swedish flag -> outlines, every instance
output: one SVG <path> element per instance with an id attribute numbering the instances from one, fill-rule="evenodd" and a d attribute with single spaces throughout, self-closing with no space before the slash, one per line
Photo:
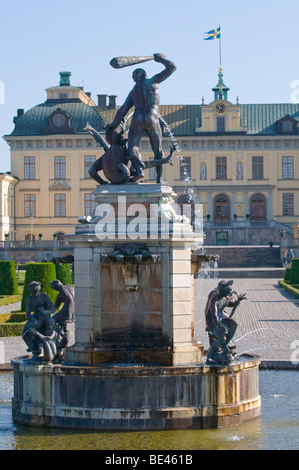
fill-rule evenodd
<path id="1" fill-rule="evenodd" d="M 207 40 L 211 40 L 218 39 L 220 38 L 220 25 L 218 28 L 205 33 L 207 36 L 207 37 L 203 39 Z"/>

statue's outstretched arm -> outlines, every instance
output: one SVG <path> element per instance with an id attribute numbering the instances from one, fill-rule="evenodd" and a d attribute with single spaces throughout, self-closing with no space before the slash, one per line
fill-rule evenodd
<path id="1" fill-rule="evenodd" d="M 157 62 L 161 63 L 165 66 L 165 70 L 153 76 L 151 80 L 154 83 L 160 83 L 165 80 L 172 74 L 176 71 L 176 67 L 174 63 L 167 59 L 166 59 L 165 55 L 161 54 L 154 54 L 154 60 Z"/>

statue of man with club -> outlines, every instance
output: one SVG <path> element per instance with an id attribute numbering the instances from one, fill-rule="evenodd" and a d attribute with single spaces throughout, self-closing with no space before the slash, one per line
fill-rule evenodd
<path id="1" fill-rule="evenodd" d="M 135 108 L 128 135 L 128 157 L 136 170 L 135 181 L 144 177 L 143 171 L 144 167 L 139 150 L 141 138 L 144 132 L 148 135 L 154 154 L 154 158 L 157 162 L 163 159 L 162 140 L 162 133 L 159 118 L 159 84 L 166 79 L 176 70 L 176 66 L 166 58 L 164 54 L 156 53 L 152 57 L 146 58 L 138 58 L 129 57 L 115 58 L 109 63 L 115 68 L 119 68 L 153 59 L 158 62 L 164 65 L 166 69 L 149 79 L 144 69 L 140 68 L 135 69 L 132 76 L 136 84 L 130 92 L 127 98 L 116 114 L 115 118 L 111 125 L 113 127 L 117 127 L 124 119 L 129 110 L 134 106 Z M 156 166 L 157 179 L 157 183 L 160 183 L 163 169 L 162 165 Z"/>

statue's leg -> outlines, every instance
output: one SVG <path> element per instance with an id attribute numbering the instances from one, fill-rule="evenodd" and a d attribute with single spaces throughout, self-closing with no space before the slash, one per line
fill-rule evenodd
<path id="1" fill-rule="evenodd" d="M 139 150 L 140 142 L 142 135 L 143 131 L 142 127 L 132 123 L 129 131 L 128 138 L 128 157 L 130 161 L 136 172 L 130 181 L 136 181 L 144 177 L 143 169 L 144 167 Z"/>
<path id="2" fill-rule="evenodd" d="M 99 176 L 98 172 L 102 170 L 102 157 L 101 157 L 90 167 L 89 172 L 90 176 L 98 183 L 102 185 L 103 184 L 107 184 L 108 182 L 104 180 Z"/>
<path id="3" fill-rule="evenodd" d="M 207 357 L 207 361 L 210 362 L 218 362 L 219 352 L 223 345 L 225 341 L 225 337 L 222 332 L 220 328 L 214 328 L 212 333 L 214 338 L 215 338 L 213 342 L 208 351 Z"/>
<path id="4" fill-rule="evenodd" d="M 223 319 L 222 318 L 222 323 L 227 327 L 228 331 L 224 345 L 224 346 L 228 346 L 228 345 L 234 336 L 237 328 L 237 322 L 232 318 L 228 317 Z"/>
<path id="5" fill-rule="evenodd" d="M 164 156 L 162 148 L 162 133 L 160 125 L 158 120 L 151 124 L 153 125 L 147 130 L 147 131 L 151 144 L 154 154 L 154 156 L 155 160 L 162 160 Z M 163 173 L 163 165 L 161 164 L 156 167 L 156 172 L 157 178 L 156 182 L 159 183 L 161 182 L 161 178 Z"/>

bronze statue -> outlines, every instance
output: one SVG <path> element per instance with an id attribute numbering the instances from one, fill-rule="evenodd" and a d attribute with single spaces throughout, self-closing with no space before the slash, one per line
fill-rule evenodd
<path id="1" fill-rule="evenodd" d="M 242 300 L 246 299 L 246 294 L 239 295 L 230 288 L 234 281 L 220 281 L 218 285 L 209 295 L 205 309 L 206 327 L 206 331 L 208 331 L 210 343 L 210 347 L 207 354 L 207 364 L 228 364 L 232 362 L 235 354 L 234 351 L 235 346 L 230 344 L 231 341 L 235 334 L 237 327 L 237 322 L 232 318 L 236 309 Z M 232 308 L 231 312 L 228 316 L 225 312 L 225 308 Z"/>
<path id="2" fill-rule="evenodd" d="M 56 280 L 50 283 L 51 287 L 59 292 L 54 305 L 48 295 L 40 292 L 41 283 L 34 281 L 28 285 L 28 289 L 31 293 L 27 299 L 26 308 L 26 316 L 28 320 L 25 325 L 22 333 L 22 337 L 28 347 L 28 352 L 31 352 L 33 356 L 29 361 L 39 362 L 44 361 L 48 362 L 61 361 L 62 357 L 62 350 L 68 346 L 71 333 L 69 328 L 69 324 L 74 321 L 74 289 L 69 286 L 63 286 L 60 281 Z M 55 311 L 59 308 L 62 303 L 64 304 L 62 308 L 54 314 Z"/>
<path id="3" fill-rule="evenodd" d="M 61 334 L 61 338 L 58 347 L 59 352 L 63 349 L 68 347 L 69 341 L 72 334 L 69 328 L 70 323 L 74 322 L 75 309 L 74 294 L 74 288 L 70 286 L 64 286 L 59 280 L 55 280 L 50 282 L 51 288 L 59 292 L 58 293 L 55 302 L 55 307 L 57 311 L 63 303 L 63 307 L 53 315 L 53 319 L 56 323 L 60 329 Z"/>
<path id="4" fill-rule="evenodd" d="M 176 66 L 162 54 L 158 53 L 153 55 L 154 61 L 162 63 L 166 69 L 149 79 L 144 69 L 139 68 L 133 71 L 132 77 L 136 84 L 131 91 L 124 103 L 118 111 L 112 124 L 115 129 L 124 119 L 130 109 L 134 106 L 135 108 L 131 124 L 128 135 L 128 156 L 136 171 L 135 181 L 144 177 L 143 169 L 144 165 L 141 160 L 141 156 L 139 151 L 140 141 L 144 132 L 148 135 L 154 154 L 154 159 L 158 161 L 163 159 L 162 140 L 162 133 L 159 118 L 159 84 L 166 79 L 176 70 Z M 162 169 L 162 165 L 156 166 L 157 178 L 157 183 L 161 183 Z"/>
<path id="5" fill-rule="evenodd" d="M 31 351 L 33 355 L 33 361 L 43 357 L 43 351 L 41 347 L 40 338 L 34 333 L 37 331 L 44 335 L 47 327 L 47 321 L 55 311 L 55 306 L 47 294 L 40 292 L 41 286 L 40 282 L 32 281 L 28 286 L 28 291 L 31 293 L 28 297 L 26 303 L 26 313 L 27 321 L 23 329 L 22 337 L 28 347 L 28 351 Z M 34 314 L 31 314 L 32 310 Z"/>
<path id="6" fill-rule="evenodd" d="M 100 133 L 87 123 L 85 129 L 103 146 L 105 153 L 90 167 L 89 172 L 90 176 L 100 185 L 107 184 L 109 180 L 113 184 L 122 184 L 128 182 L 134 182 L 140 179 L 140 173 L 136 169 L 136 165 L 131 165 L 132 161 L 129 156 L 128 150 L 126 145 L 127 141 L 124 137 L 125 125 L 122 121 L 118 126 L 107 125 L 105 128 L 106 133 L 106 140 L 104 139 Z M 171 158 L 175 149 L 173 145 L 170 149 L 170 154 L 166 157 L 160 160 L 145 162 L 139 162 L 141 167 L 144 169 L 155 167 L 168 163 L 172 164 Z M 98 174 L 102 170 L 107 180 L 105 180 Z M 109 141 L 110 147 L 106 141 Z"/>

